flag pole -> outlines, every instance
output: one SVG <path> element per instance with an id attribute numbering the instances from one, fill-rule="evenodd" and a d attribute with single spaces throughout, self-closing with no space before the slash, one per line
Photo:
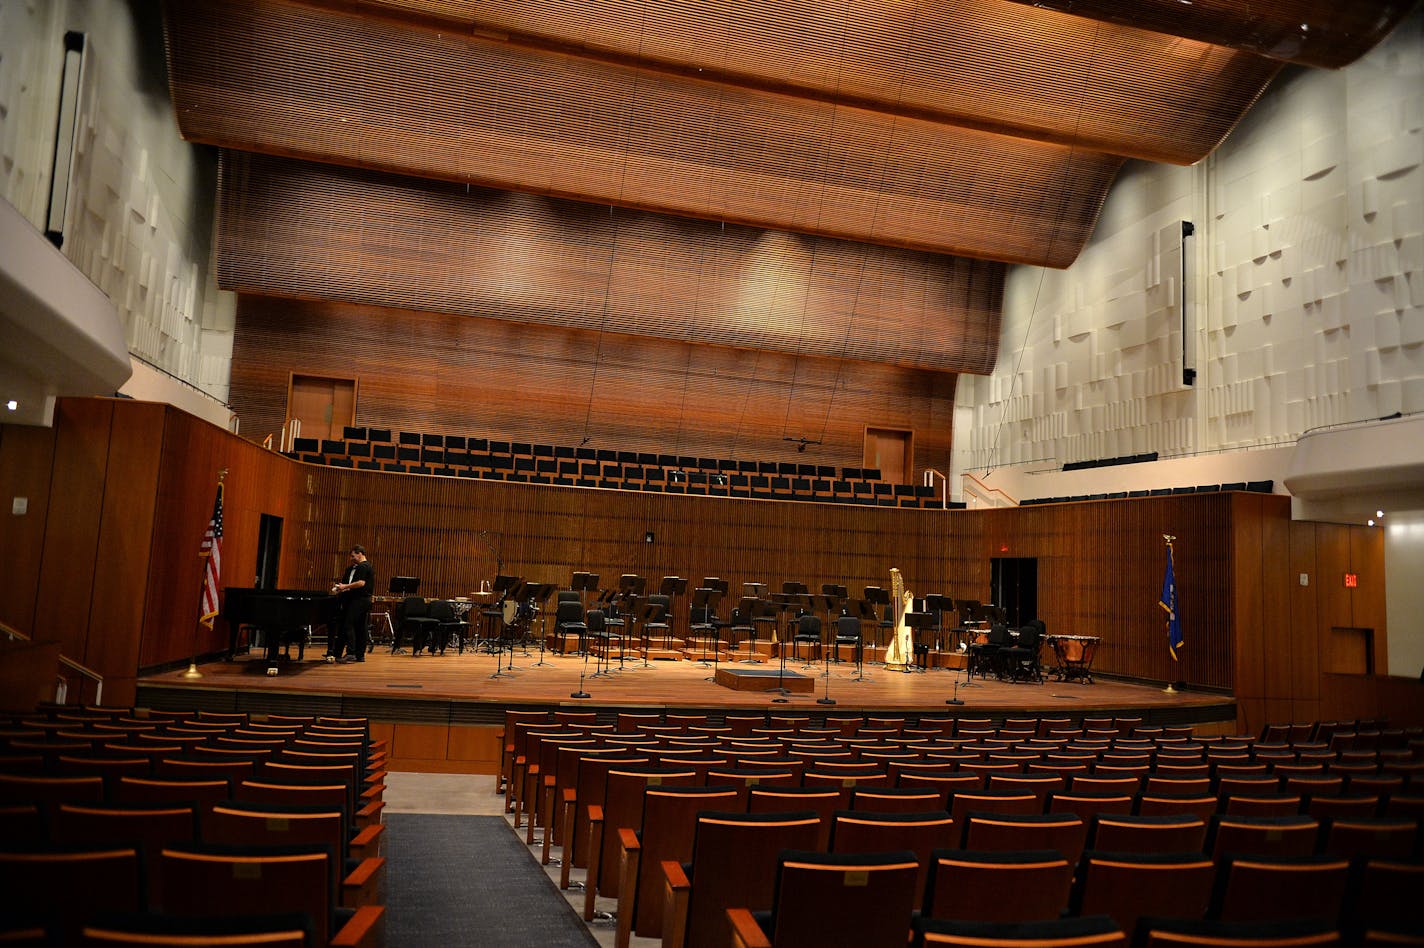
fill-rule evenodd
<path id="1" fill-rule="evenodd" d="M 1171 557 L 1172 543 L 1176 538 L 1174 535 L 1166 534 L 1162 534 L 1168 550 L 1168 556 Z M 1169 681 L 1164 689 L 1162 689 L 1162 693 L 1170 695 L 1178 694 L 1173 682 Z M 1172 606 L 1175 608 L 1175 601 Z"/>
<path id="2" fill-rule="evenodd" d="M 204 677 L 197 664 L 199 627 L 204 626 L 204 621 L 201 617 L 195 625 L 192 640 L 193 646 L 189 666 L 186 671 L 181 673 L 180 677 L 187 680 L 199 679 Z M 200 553 L 201 574 L 200 593 L 206 589 L 208 561 L 212 554 L 210 550 Z M 223 468 L 218 471 L 218 492 L 221 497 L 222 484 L 229 469 Z"/>

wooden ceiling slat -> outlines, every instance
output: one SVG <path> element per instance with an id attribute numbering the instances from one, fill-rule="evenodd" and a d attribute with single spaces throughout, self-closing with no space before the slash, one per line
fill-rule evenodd
<path id="1" fill-rule="evenodd" d="M 518 190 L 936 252 L 1062 267 L 1071 263 L 1087 237 L 1122 158 L 1099 152 L 607 64 L 483 39 L 439 34 L 419 27 L 275 2 L 196 1 L 168 7 L 168 42 L 175 103 L 184 136 L 203 142 Z"/>
<path id="2" fill-rule="evenodd" d="M 831 3 L 820 0 L 666 0 L 653 7 L 616 0 L 490 0 L 476 4 L 450 0 L 360 0 L 356 7 L 578 54 L 641 63 L 737 85 L 756 87 L 1149 160 L 1191 164 L 1206 155 L 1232 127 L 1280 65 L 1253 54 L 1137 28 L 1128 16 L 1115 22 L 1094 21 L 1051 10 L 1011 5 L 1008 0 L 923 4 L 867 0 Z"/>
<path id="3" fill-rule="evenodd" d="M 223 156 L 220 189 L 219 284 L 225 288 L 267 295 L 341 300 L 746 349 L 898 365 L 935 371 L 989 373 L 996 360 L 1004 271 L 1003 264 L 624 211 L 550 199 L 229 152 Z"/>

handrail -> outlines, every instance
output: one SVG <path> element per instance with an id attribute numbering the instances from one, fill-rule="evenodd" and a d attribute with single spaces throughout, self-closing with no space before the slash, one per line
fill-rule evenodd
<path id="1" fill-rule="evenodd" d="M 102 704 L 103 675 L 61 654 L 58 658 L 61 664 L 88 678 L 96 683 L 94 704 Z M 3 622 L 0 622 L 0 632 L 12 640 L 21 640 L 27 642 L 33 642 L 32 637 Z"/>
<path id="2" fill-rule="evenodd" d="M 948 478 L 941 472 L 933 468 L 925 468 L 923 474 L 923 479 L 926 485 L 932 488 L 934 477 L 939 477 L 943 485 L 941 500 L 942 507 L 948 509 L 949 499 Z"/>
<path id="3" fill-rule="evenodd" d="M 997 494 L 1001 496 L 1013 506 L 1019 506 L 1018 500 L 1012 497 L 1000 488 L 990 486 L 986 484 L 976 476 L 967 472 L 963 472 L 961 476 L 971 481 L 980 488 L 981 491 L 986 494 Z"/>

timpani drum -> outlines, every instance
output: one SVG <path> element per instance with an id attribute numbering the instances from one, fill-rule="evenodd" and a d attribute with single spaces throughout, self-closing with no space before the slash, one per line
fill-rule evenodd
<path id="1" fill-rule="evenodd" d="M 1091 666 L 1101 639 L 1097 636 L 1057 634 L 1046 636 L 1046 640 L 1052 648 L 1057 662 L 1056 674 L 1059 681 L 1076 680 L 1085 683 L 1092 683 Z"/>

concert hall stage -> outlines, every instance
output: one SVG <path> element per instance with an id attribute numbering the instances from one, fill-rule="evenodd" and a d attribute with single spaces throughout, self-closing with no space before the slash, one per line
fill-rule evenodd
<path id="1" fill-rule="evenodd" d="M 1236 707 L 1231 696 L 1199 692 L 1164 693 L 1161 687 L 1098 677 L 1095 683 L 1056 682 L 1051 675 L 1041 684 L 974 680 L 966 686 L 962 672 L 943 668 L 908 673 L 888 671 L 880 665 L 865 665 L 867 680 L 855 681 L 856 665 L 831 662 L 829 681 L 822 675 L 827 666 L 788 660 L 787 670 L 812 681 L 813 687 L 774 703 L 777 694 L 715 684 L 713 667 L 692 661 L 626 661 L 606 677 L 591 677 L 597 667 L 574 656 L 518 654 L 514 669 L 497 676 L 494 656 L 449 650 L 444 656 L 391 655 L 380 648 L 360 664 L 325 664 L 321 659 L 283 662 L 277 676 L 266 676 L 266 662 L 257 656 L 201 664 L 202 678 L 186 679 L 179 670 L 150 675 L 138 681 L 138 703 L 153 707 L 369 717 L 374 722 L 452 725 L 502 724 L 505 708 L 575 708 L 595 710 L 612 722 L 618 711 L 645 713 L 668 709 L 689 713 L 707 713 L 714 721 L 724 714 L 755 712 L 810 717 L 896 714 L 902 716 L 993 718 L 1024 716 L 1082 717 L 1112 715 L 1141 717 L 1147 725 L 1192 724 L 1205 733 L 1235 733 Z M 778 664 L 721 666 L 775 672 Z M 581 673 L 586 673 L 582 688 L 591 697 L 577 700 Z M 947 705 L 956 691 L 963 705 Z"/>

